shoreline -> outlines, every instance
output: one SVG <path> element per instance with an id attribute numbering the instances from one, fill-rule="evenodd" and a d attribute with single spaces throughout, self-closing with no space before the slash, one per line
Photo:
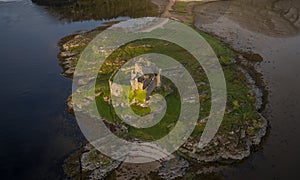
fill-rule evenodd
<path id="1" fill-rule="evenodd" d="M 239 150 L 237 155 L 234 155 L 230 153 L 228 154 L 225 153 L 225 149 L 224 149 L 218 153 L 214 153 L 213 156 L 204 155 L 198 156 L 192 156 L 195 154 L 191 153 L 194 150 L 186 150 L 182 148 L 179 151 L 194 159 L 199 163 L 203 165 L 203 163 L 210 162 L 214 164 L 220 162 L 224 162 L 224 161 L 228 163 L 231 162 L 231 163 L 238 162 L 250 156 L 251 152 L 251 149 L 253 149 L 253 146 L 257 146 L 260 144 L 262 137 L 266 134 L 267 128 L 267 122 L 262 116 L 261 118 L 262 126 L 260 127 L 261 131 L 260 131 L 254 136 L 253 137 L 251 141 L 246 142 L 247 146 L 248 147 L 243 150 Z M 77 40 L 84 37 L 80 36 L 82 35 L 76 34 L 78 35 L 71 35 L 71 37 L 76 37 Z M 214 142 L 214 143 L 219 143 L 216 142 L 224 138 L 221 137 L 217 137 Z M 203 152 L 210 152 L 210 150 L 207 150 Z M 94 32 L 92 31 L 94 30 L 87 32 L 88 33 Z M 76 53 L 75 56 L 80 54 Z M 69 107 L 70 110 L 73 107 Z M 70 101 L 67 103 L 70 104 Z"/>
<path id="2" fill-rule="evenodd" d="M 240 67 L 245 71 L 247 71 L 248 72 L 244 72 L 247 77 L 248 75 L 248 80 L 251 81 L 255 81 L 257 86 L 256 88 L 260 90 L 262 94 L 261 99 L 258 101 L 261 101 L 261 106 L 257 108 L 259 112 L 263 111 L 268 101 L 268 92 L 266 88 L 265 82 L 262 79 L 262 74 L 255 70 L 255 64 L 263 61 L 263 58 L 258 54 L 250 50 L 247 50 L 234 47 L 234 45 L 228 42 L 223 38 L 215 33 L 208 30 L 204 28 L 198 28 L 195 23 L 197 23 L 195 21 L 191 22 L 186 22 L 191 25 L 193 29 L 207 34 L 211 36 L 219 41 L 224 44 L 231 49 L 242 56 L 246 57 L 247 58 L 243 58 L 244 62 L 242 61 L 237 62 Z M 171 11 L 175 12 L 174 11 L 174 6 L 176 2 L 180 2 L 191 3 L 191 7 L 187 7 L 187 14 L 191 14 L 195 17 L 193 10 L 197 4 L 193 4 L 196 2 L 205 3 L 209 3 L 223 1 L 221 0 L 165 0 L 170 2 L 168 4 L 165 8 L 162 14 L 160 15 L 163 17 L 174 19 L 181 22 L 186 23 L 182 20 L 174 18 L 170 12 Z M 165 13 L 169 15 L 170 16 L 164 16 Z M 151 0 L 154 1 L 156 0 Z M 188 3 L 187 6 L 189 5 Z"/>
<path id="3" fill-rule="evenodd" d="M 225 164 L 235 164 L 240 162 L 244 160 L 251 155 L 252 151 L 261 145 L 262 142 L 267 133 L 268 129 L 268 123 L 266 119 L 259 113 L 261 117 L 263 124 L 260 129 L 261 129 L 254 137 L 251 141 L 246 142 L 247 146 L 243 151 L 239 151 L 240 155 L 234 156 L 225 153 L 226 151 L 216 153 L 212 156 L 203 155 L 201 156 L 193 156 L 192 151 L 188 150 L 180 149 L 179 152 L 191 158 L 197 162 L 201 166 L 205 166 L 206 163 L 209 162 L 208 164 L 214 164 L 204 168 L 203 169 L 202 173 L 198 171 L 199 174 L 217 171 L 219 163 L 223 164 L 225 161 Z M 238 58 L 234 59 L 234 63 L 238 65 L 241 69 L 240 70 L 246 77 L 248 81 L 251 85 L 253 90 L 258 89 L 263 92 L 261 97 L 258 97 L 256 93 L 256 102 L 260 98 L 262 99 L 258 101 L 261 101 L 260 107 L 257 107 L 257 111 L 261 111 L 264 107 L 266 102 L 267 95 L 265 93 L 267 92 L 264 85 L 263 81 L 259 82 L 261 74 L 255 71 L 254 67 L 255 63 L 259 62 L 263 59 L 257 54 L 253 54 L 250 52 L 244 52 L 232 50 L 238 54 Z M 79 38 L 80 39 L 84 33 L 79 33 L 68 36 L 64 38 L 60 41 L 60 47 L 61 52 L 58 57 L 60 59 L 65 71 L 68 71 L 67 76 L 71 78 L 72 70 L 67 69 L 72 66 L 72 57 L 77 57 L 80 53 L 76 52 L 77 53 L 71 52 L 66 58 L 71 58 L 66 61 L 61 53 L 64 53 L 64 45 L 69 42 L 73 39 Z M 92 33 L 98 30 L 102 30 L 106 27 L 100 27 L 100 29 L 95 29 L 85 33 Z M 175 1 L 171 0 L 169 1 L 174 3 L 172 6 L 166 6 L 171 9 L 175 3 Z M 199 30 L 192 24 L 193 28 L 198 30 L 198 31 L 203 32 L 202 30 Z M 217 38 L 220 43 L 224 43 L 225 42 Z M 232 46 L 225 44 L 233 50 Z M 69 106 L 69 110 L 73 109 Z M 211 37 L 216 38 L 215 35 Z M 215 168 L 209 168 L 213 166 Z M 77 157 L 78 154 L 75 153 Z M 70 104 L 70 101 L 67 102 Z M 116 168 L 120 166 L 116 166 Z"/>

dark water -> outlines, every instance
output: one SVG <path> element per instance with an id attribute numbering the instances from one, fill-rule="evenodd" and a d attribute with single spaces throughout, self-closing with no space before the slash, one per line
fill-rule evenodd
<path id="1" fill-rule="evenodd" d="M 270 92 L 269 97 L 269 102 L 263 114 L 269 120 L 270 126 L 270 132 L 262 146 L 263 150 L 260 150 L 236 168 L 231 169 L 226 176 L 230 179 L 240 179 L 246 176 L 249 179 L 299 179 L 300 177 L 299 169 L 300 165 L 300 144 L 299 142 L 300 136 L 300 68 L 300 35 L 288 38 L 268 38 L 263 44 L 269 44 L 268 48 L 252 48 L 264 56 L 265 60 L 259 65 L 258 69 L 263 73 L 265 81 Z"/>
<path id="2" fill-rule="evenodd" d="M 62 163 L 65 157 L 77 148 L 82 137 L 73 117 L 67 114 L 65 110 L 65 102 L 71 91 L 71 80 L 60 76 L 61 69 L 56 56 L 58 52 L 57 43 L 60 38 L 79 30 L 88 30 L 101 25 L 102 21 L 85 21 L 69 23 L 62 21 L 47 10 L 26 0 L 14 2 L 4 2 L 0 1 L 0 80 L 1 84 L 0 93 L 1 99 L 0 104 L 1 122 L 0 135 L 0 163 L 1 179 L 54 179 L 63 178 Z M 300 9 L 298 0 L 242 0 L 226 6 L 225 17 L 212 24 L 206 24 L 206 29 L 210 29 L 237 48 L 250 49 L 261 54 L 265 59 L 257 68 L 263 73 L 265 82 L 270 90 L 269 102 L 264 113 L 271 126 L 270 133 L 262 145 L 262 149 L 254 153 L 251 157 L 239 164 L 223 171 L 220 174 L 229 179 L 299 179 L 300 155 L 300 147 L 299 143 L 300 133 L 300 70 L 300 44 L 299 25 L 292 15 Z M 63 13 L 57 9 L 53 14 L 57 13 L 71 21 L 77 21 L 78 17 L 67 12 Z M 108 19 L 122 15 L 123 10 L 115 10 L 113 15 L 107 15 Z M 144 15 L 141 11 L 132 10 L 125 13 L 139 16 Z M 292 21 L 284 21 L 287 16 Z M 217 11 L 210 11 L 211 16 Z M 290 12 L 288 15 L 283 12 Z M 287 11 L 290 7 L 291 11 Z"/>
<path id="3" fill-rule="evenodd" d="M 0 93 L 0 112 L 1 116 L 0 141 L 0 170 L 1 179 L 31 179 L 53 179 L 62 178 L 62 162 L 65 156 L 76 149 L 78 146 L 77 140 L 81 134 L 77 127 L 75 120 L 65 112 L 65 104 L 66 98 L 71 94 L 71 80 L 60 76 L 61 70 L 56 57 L 58 52 L 57 43 L 62 37 L 73 33 L 78 30 L 89 30 L 101 25 L 101 21 L 88 21 L 73 23 L 65 23 L 52 16 L 43 8 L 32 4 L 31 1 L 24 0 L 17 2 L 0 2 L 0 52 L 1 56 L 0 63 L 0 80 L 1 84 Z"/>

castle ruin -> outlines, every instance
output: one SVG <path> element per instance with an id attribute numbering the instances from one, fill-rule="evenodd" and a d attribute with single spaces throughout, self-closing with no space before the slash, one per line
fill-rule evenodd
<path id="1" fill-rule="evenodd" d="M 158 73 L 154 73 L 151 67 L 145 67 L 136 63 L 135 62 L 134 70 L 131 71 L 131 77 L 130 81 L 131 87 L 132 92 L 133 92 L 138 89 L 144 90 L 146 93 L 146 100 L 148 100 L 151 94 L 156 87 L 160 87 L 161 85 L 161 69 L 158 70 Z"/>

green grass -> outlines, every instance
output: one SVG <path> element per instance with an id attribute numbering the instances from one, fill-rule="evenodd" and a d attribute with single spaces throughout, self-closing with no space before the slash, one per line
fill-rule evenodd
<path id="1" fill-rule="evenodd" d="M 131 0 L 129 3 L 128 0 L 88 0 L 90 1 L 82 0 L 76 0 L 75 3 L 70 3 L 70 4 L 59 7 L 54 6 L 48 7 L 49 11 L 63 19 L 66 19 L 70 21 L 75 21 L 92 20 L 90 19 L 97 20 L 104 20 L 116 18 L 120 16 L 120 15 L 129 17 L 134 18 L 151 16 L 149 17 L 158 16 L 158 7 L 149 0 Z"/>
<path id="2" fill-rule="evenodd" d="M 135 113 L 136 114 L 140 116 L 144 116 L 150 113 L 151 112 L 151 108 L 149 107 L 143 107 L 135 103 L 136 104 L 133 104 L 130 106 L 131 108 Z"/>
<path id="3" fill-rule="evenodd" d="M 174 11 L 175 9 L 176 13 L 187 13 L 187 6 L 188 2 L 177 1 L 174 6 Z"/>
<path id="4" fill-rule="evenodd" d="M 198 31 L 201 36 L 208 42 L 214 51 L 217 55 L 219 57 L 227 58 L 234 57 L 236 56 L 236 52 L 229 48 L 223 43 L 219 40 L 206 33 L 199 31 Z"/>
<path id="5" fill-rule="evenodd" d="M 104 97 L 109 97 L 110 94 L 107 81 L 113 72 L 122 66 L 121 60 L 128 60 L 134 57 L 148 53 L 158 53 L 167 55 L 175 59 L 182 64 L 189 72 L 196 83 L 204 82 L 208 85 L 199 86 L 198 91 L 200 95 L 200 110 L 199 119 L 203 119 L 209 115 L 211 103 L 209 82 L 201 66 L 195 58 L 184 49 L 172 43 L 160 40 L 148 39 L 141 40 L 129 43 L 121 47 L 115 51 L 109 56 L 104 64 L 100 70 L 96 85 L 97 93 L 101 92 L 101 96 L 96 98 L 98 110 L 103 118 L 115 123 L 123 123 L 121 119 L 115 114 L 114 110 L 109 103 L 103 100 Z M 246 77 L 241 72 L 237 70 L 238 66 L 234 64 L 229 60 L 235 57 L 236 53 L 220 41 L 205 33 L 199 32 L 207 41 L 215 52 L 222 66 L 226 80 L 227 90 L 227 101 L 226 113 L 222 122 L 219 132 L 229 132 L 243 125 L 246 121 L 256 124 L 252 121 L 260 118 L 254 106 L 255 99 L 251 96 Z M 135 128 L 125 124 L 129 129 L 129 137 L 145 140 L 153 140 L 161 138 L 170 132 L 174 127 L 177 121 L 180 110 L 180 99 L 176 91 L 170 94 L 166 92 L 169 87 L 173 88 L 172 83 L 166 80 L 162 80 L 164 87 L 155 91 L 155 93 L 161 93 L 165 98 L 167 102 L 167 112 L 161 121 L 153 127 L 142 129 Z M 150 109 L 135 105 L 130 106 L 137 115 L 144 115 L 149 113 Z M 203 131 L 205 124 L 198 124 L 192 135 L 194 137 L 199 137 Z M 145 97 L 144 92 L 135 92 L 133 95 L 141 104 Z M 254 130 L 249 130 L 249 133 L 253 133 Z M 146 44 L 149 46 L 144 46 Z"/>
<path id="6" fill-rule="evenodd" d="M 149 128 L 147 128 L 141 129 L 130 126 L 129 131 L 129 136 L 133 138 L 136 138 L 144 140 L 149 140 L 151 141 L 156 140 L 163 137 L 169 133 L 174 127 L 179 116 L 180 108 L 180 101 L 177 95 L 173 93 L 171 94 L 166 96 L 165 99 L 167 103 L 167 108 L 165 116 L 162 119 L 159 123 Z"/>
<path id="7" fill-rule="evenodd" d="M 194 1 L 196 2 L 191 2 L 177 1 L 173 7 L 175 12 L 177 13 L 184 14 L 188 13 L 188 9 L 187 8 L 188 4 L 192 4 L 191 3 L 199 5 L 203 4 L 203 2 L 201 2 L 197 1 L 199 2 Z"/>
<path id="8" fill-rule="evenodd" d="M 133 94 L 132 91 L 129 91 L 129 102 L 133 102 L 131 101 L 136 100 L 138 103 L 143 104 L 145 102 L 146 96 L 146 92 L 144 90 L 140 89 L 135 89 L 137 90 L 134 90 Z"/>

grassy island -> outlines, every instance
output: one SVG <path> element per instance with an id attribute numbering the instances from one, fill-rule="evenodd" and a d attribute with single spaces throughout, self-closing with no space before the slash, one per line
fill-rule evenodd
<path id="1" fill-rule="evenodd" d="M 189 139 L 178 151 L 177 155 L 187 158 L 193 159 L 199 162 L 222 162 L 225 160 L 240 160 L 249 155 L 251 146 L 259 144 L 266 131 L 266 120 L 259 114 L 255 104 L 258 98 L 252 89 L 256 84 L 249 80 L 250 73 L 240 67 L 238 62 L 251 56 L 233 51 L 224 44 L 211 36 L 202 32 L 198 32 L 207 40 L 217 55 L 224 71 L 227 87 L 227 104 L 225 116 L 221 126 L 216 136 L 208 146 L 201 150 L 196 149 L 195 145 L 198 141 L 202 133 L 206 123 L 206 118 L 209 114 L 210 108 L 210 88 L 208 80 L 202 68 L 196 61 L 187 51 L 176 45 L 165 41 L 149 39 L 131 42 L 119 48 L 109 56 L 99 71 L 96 87 L 96 99 L 98 107 L 101 107 L 100 115 L 112 126 L 121 127 L 121 129 L 126 131 L 115 132 L 119 137 L 127 139 L 138 139 L 146 141 L 152 141 L 161 138 L 170 132 L 175 125 L 180 109 L 180 102 L 176 88 L 171 82 L 166 79 L 162 78 L 162 86 L 154 90 L 152 94 L 159 93 L 167 100 L 167 107 L 166 114 L 160 122 L 152 127 L 143 129 L 135 128 L 121 121 L 119 117 L 115 114 L 114 109 L 110 103 L 110 96 L 109 79 L 116 70 L 122 66 L 127 60 L 145 53 L 158 53 L 167 55 L 174 58 L 186 68 L 194 79 L 200 93 L 200 101 L 201 105 L 199 119 L 198 123 L 192 135 Z M 62 52 L 58 55 L 64 68 L 64 75 L 71 77 L 81 52 L 93 38 L 106 27 L 102 27 L 92 31 L 63 38 L 60 43 Z M 138 102 L 131 105 L 132 110 L 137 114 L 142 116 L 152 111 L 147 107 L 143 107 L 138 104 L 143 103 L 146 95 L 143 91 L 135 90 L 128 96 Z M 69 97 L 69 108 L 72 109 Z M 85 102 L 84 105 L 88 106 L 89 104 Z"/>

